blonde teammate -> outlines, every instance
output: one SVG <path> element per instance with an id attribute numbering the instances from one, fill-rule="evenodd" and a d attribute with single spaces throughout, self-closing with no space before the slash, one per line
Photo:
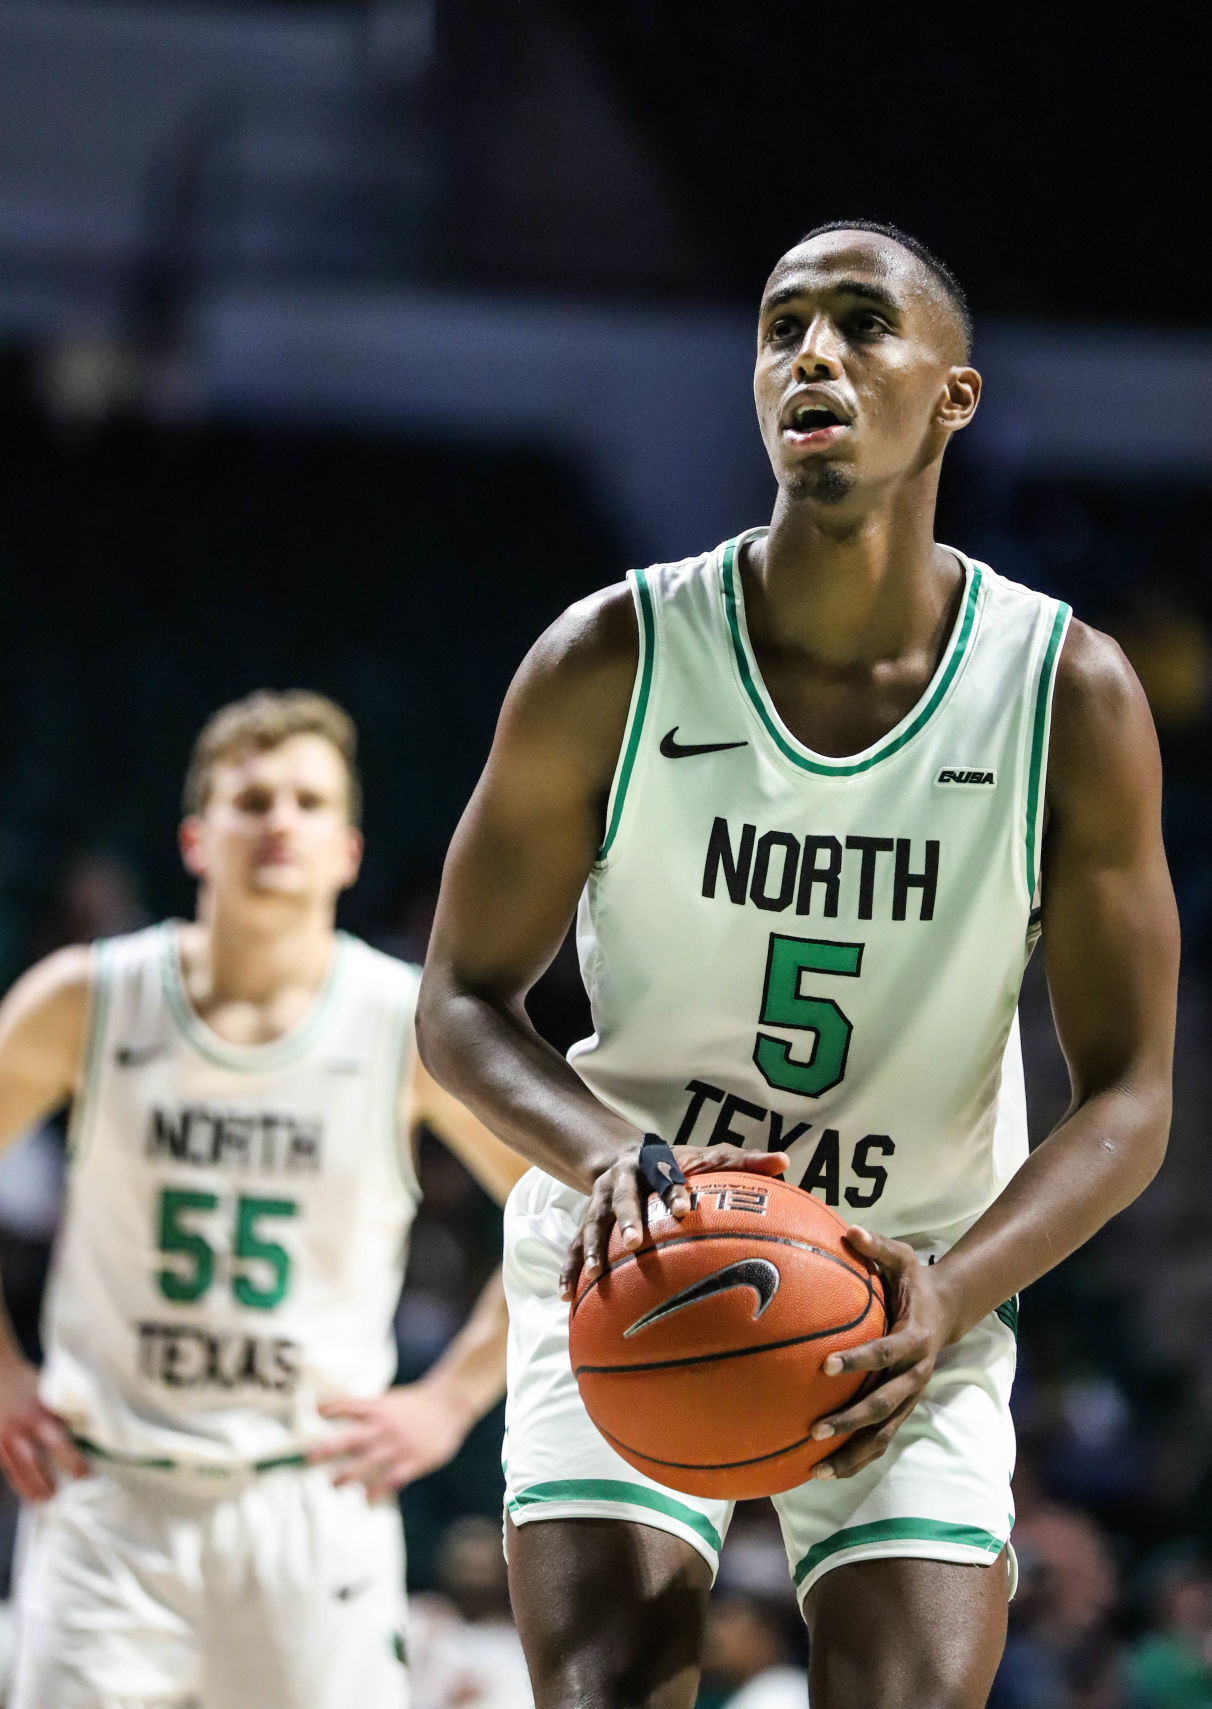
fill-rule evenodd
<path id="1" fill-rule="evenodd" d="M 503 1387 L 505 1319 L 499 1282 L 490 1283 L 464 1331 L 421 1383 L 393 1390 L 393 1319 L 418 1192 L 410 1137 L 417 1122 L 430 1123 L 499 1199 L 522 1166 L 424 1072 L 412 1044 L 418 971 L 334 930 L 336 898 L 356 879 L 361 854 L 354 726 L 331 701 L 298 692 L 254 695 L 217 713 L 199 737 L 187 781 L 181 851 L 199 886 L 197 919 L 55 954 L 23 976 L 0 1007 L 0 1139 L 10 1140 L 66 1098 L 73 1100 L 67 1201 L 45 1314 L 46 1362 L 40 1375 L 21 1359 L 7 1322 L 0 1324 L 0 1467 L 33 1511 L 22 1548 L 15 1709 L 393 1709 L 405 1703 L 402 1537 L 393 1489 L 448 1459 Z"/>

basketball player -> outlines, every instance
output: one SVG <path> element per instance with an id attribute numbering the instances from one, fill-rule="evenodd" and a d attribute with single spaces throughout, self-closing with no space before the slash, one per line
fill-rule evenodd
<path id="1" fill-rule="evenodd" d="M 67 1201 L 46 1310 L 46 1360 L 41 1376 L 23 1362 L 7 1325 L 0 1329 L 0 1467 L 33 1509 L 21 1566 L 14 1709 L 384 1709 L 404 1705 L 402 1539 L 393 1488 L 446 1460 L 504 1386 L 505 1317 L 499 1283 L 490 1284 L 467 1326 L 422 1383 L 388 1391 L 395 1360 L 392 1323 L 417 1193 L 411 1130 L 429 1122 L 499 1198 L 524 1167 L 429 1078 L 414 1056 L 413 1019 L 419 971 L 333 929 L 337 897 L 357 877 L 361 848 L 354 726 L 338 707 L 315 694 L 264 692 L 220 710 L 200 734 L 188 775 L 181 849 L 199 885 L 198 918 L 55 954 L 24 975 L 0 1008 L 0 1137 L 8 1141 L 66 1098 L 73 1099 Z"/>
<path id="2" fill-rule="evenodd" d="M 690 1705 L 695 1694 L 704 1605 L 730 1510 L 661 1489 L 618 1459 L 581 1410 L 566 1353 L 566 1302 L 579 1268 L 597 1275 L 612 1222 L 634 1248 L 651 1184 L 679 1217 L 689 1200 L 665 1141 L 686 1172 L 722 1164 L 779 1169 L 855 1221 L 848 1240 L 884 1272 L 893 1320 L 886 1335 L 828 1365 L 879 1379 L 814 1434 L 854 1433 L 810 1481 L 775 1501 L 811 1640 L 812 1709 L 975 1709 L 985 1701 L 1002 1649 L 1011 1576 L 1011 1386 L 1017 1294 L 1131 1201 L 1157 1170 L 1167 1137 L 1178 932 L 1159 830 L 1159 757 L 1146 703 L 1118 648 L 1058 605 L 933 539 L 937 487 L 944 448 L 972 419 L 980 393 L 964 296 L 950 273 L 913 238 L 863 222 L 818 228 L 779 260 L 762 296 L 754 377 L 758 420 L 779 486 L 772 520 L 708 554 L 652 568 L 574 607 L 535 645 L 508 694 L 489 762 L 450 851 L 420 1007 L 420 1044 L 432 1072 L 537 1164 L 507 1207 L 506 1283 L 512 1309 L 507 1487 L 512 1590 L 539 1706 Z M 1040 929 L 1073 1096 L 1066 1118 L 1028 1159 L 1016 1005 L 1023 968 Z M 523 996 L 559 943 L 580 896 L 578 938 L 595 1031 L 562 1062 L 527 1027 Z M 743 1419 L 719 1418 L 721 1444 L 743 1435 Z"/>

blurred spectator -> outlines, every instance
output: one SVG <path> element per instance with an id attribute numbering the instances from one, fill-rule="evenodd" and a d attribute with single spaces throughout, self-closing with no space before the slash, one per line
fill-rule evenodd
<path id="1" fill-rule="evenodd" d="M 78 850 L 67 857 L 53 898 L 31 941 L 28 959 L 31 963 L 67 944 L 89 943 L 99 939 L 137 930 L 148 923 L 150 917 L 142 899 L 140 881 L 132 865 L 121 855 L 101 848 Z"/>
<path id="2" fill-rule="evenodd" d="M 411 1603 L 409 1646 L 414 1709 L 530 1709 L 532 1698 L 521 1645 L 512 1621 L 500 1522 L 475 1515 L 458 1520 L 447 1529 L 439 1549 L 437 1565 L 438 1591 L 415 1596 Z"/>
<path id="3" fill-rule="evenodd" d="M 1131 1650 L 1127 1670 L 1132 1690 L 1132 1709 L 1212 1709 L 1212 1575 L 1203 1564 L 1187 1564 L 1169 1569 L 1154 1596 L 1154 1630 L 1141 1637 Z"/>
<path id="4" fill-rule="evenodd" d="M 798 1709 L 807 1709 L 807 1682 L 804 1660 L 794 1657 L 788 1635 L 788 1615 L 795 1610 L 789 1596 L 783 1605 L 755 1596 L 725 1592 L 713 1597 L 709 1610 L 702 1685 L 697 1709 Z"/>
<path id="5" fill-rule="evenodd" d="M 1019 1589 L 1010 1609 L 1010 1627 L 1005 1654 L 990 1700 L 990 1709 L 1132 1709 L 1123 1676 L 1122 1651 L 1111 1620 L 1119 1597 L 1118 1578 L 1107 1538 L 1086 1514 L 1040 1497 L 1028 1475 L 1015 1478 L 1019 1517 L 1012 1536 L 1020 1571 Z"/>

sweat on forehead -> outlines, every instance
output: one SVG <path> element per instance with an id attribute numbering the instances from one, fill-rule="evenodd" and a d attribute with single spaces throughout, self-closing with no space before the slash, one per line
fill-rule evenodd
<path id="1" fill-rule="evenodd" d="M 847 278 L 874 286 L 872 293 L 908 310 L 924 297 L 934 311 L 940 329 L 950 329 L 956 340 L 955 357 L 966 360 L 971 352 L 972 323 L 964 291 L 949 269 L 916 240 L 894 230 L 837 224 L 810 233 L 779 258 L 763 292 L 763 306 L 802 279 L 805 287 L 818 289 L 832 279 Z"/>

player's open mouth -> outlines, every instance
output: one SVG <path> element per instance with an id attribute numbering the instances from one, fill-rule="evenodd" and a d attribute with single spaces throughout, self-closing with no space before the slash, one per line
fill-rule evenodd
<path id="1" fill-rule="evenodd" d="M 816 447 L 830 444 L 850 425 L 839 410 L 823 402 L 804 402 L 790 409 L 782 425 L 782 434 L 795 447 Z"/>

